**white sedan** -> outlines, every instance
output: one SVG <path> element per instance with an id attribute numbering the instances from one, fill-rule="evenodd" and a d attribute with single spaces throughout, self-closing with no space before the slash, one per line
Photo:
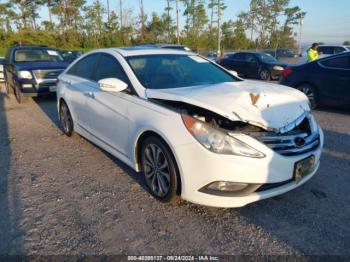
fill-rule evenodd
<path id="1" fill-rule="evenodd" d="M 180 195 L 183 199 L 203 205 L 219 207 L 236 207 L 284 193 L 298 187 L 310 179 L 317 172 L 323 143 L 323 133 L 310 112 L 308 99 L 304 94 L 294 89 L 279 85 L 241 79 L 218 65 L 197 55 L 182 51 L 140 47 L 138 48 L 116 48 L 95 50 L 79 58 L 59 76 L 57 93 L 59 117 L 66 135 L 71 136 L 75 131 L 118 158 L 144 176 L 147 185 L 151 194 L 161 201 L 170 201 Z"/>

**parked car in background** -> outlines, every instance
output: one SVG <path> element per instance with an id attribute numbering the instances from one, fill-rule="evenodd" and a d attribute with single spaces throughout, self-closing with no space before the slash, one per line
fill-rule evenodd
<path id="1" fill-rule="evenodd" d="M 286 49 L 278 48 L 279 49 L 269 50 L 265 50 L 262 52 L 270 54 L 272 56 L 277 59 L 284 58 L 292 58 L 297 57 L 297 56 L 294 51 L 290 49 Z"/>
<path id="2" fill-rule="evenodd" d="M 350 47 L 342 45 L 320 45 L 318 49 L 319 54 L 320 54 L 318 59 L 341 53 L 350 51 Z M 301 60 L 302 63 L 307 63 L 307 51 L 310 49 L 307 49 L 303 54 Z"/>
<path id="3" fill-rule="evenodd" d="M 56 93 L 56 80 L 58 76 L 68 65 L 56 50 L 45 46 L 17 46 L 17 45 L 10 48 L 7 53 L 5 59 L 5 80 L 7 92 L 14 91 L 16 99 L 20 103 L 24 102 L 29 97 L 41 95 L 52 94 Z"/>
<path id="4" fill-rule="evenodd" d="M 58 52 L 67 63 L 71 63 L 80 56 L 82 55 L 82 52 L 77 50 L 58 50 Z"/>
<path id="5" fill-rule="evenodd" d="M 111 48 L 93 51 L 79 58 L 65 72 L 59 76 L 57 94 L 57 109 L 64 133 L 69 137 L 75 131 L 118 158 L 137 171 L 141 171 L 151 194 L 161 201 L 171 201 L 178 195 L 187 200 L 199 204 L 218 207 L 238 207 L 287 192 L 298 187 L 310 179 L 318 169 L 323 142 L 323 134 L 315 119 L 311 114 L 307 98 L 304 94 L 291 88 L 265 83 L 240 79 L 215 63 L 193 53 L 178 50 L 149 48 Z"/>
<path id="6" fill-rule="evenodd" d="M 320 45 L 317 51 L 323 55 L 332 55 L 341 53 L 345 52 L 350 51 L 350 48 L 346 46 L 338 45 Z"/>
<path id="7" fill-rule="evenodd" d="M 284 69 L 287 65 L 276 60 L 275 58 L 268 54 L 260 52 L 238 52 L 233 54 L 229 54 L 218 63 L 227 69 L 236 71 L 239 75 L 247 77 L 259 78 L 263 80 L 278 79 L 281 75 Z"/>
<path id="8" fill-rule="evenodd" d="M 350 105 L 350 52 L 346 52 L 320 59 L 313 62 L 298 66 L 288 67 L 284 70 L 283 75 L 280 81 L 280 84 L 293 87 L 305 93 L 309 99 L 312 108 L 316 108 L 319 105 Z"/>
<path id="9" fill-rule="evenodd" d="M 0 82 L 4 82 L 4 57 L 0 57 Z"/>

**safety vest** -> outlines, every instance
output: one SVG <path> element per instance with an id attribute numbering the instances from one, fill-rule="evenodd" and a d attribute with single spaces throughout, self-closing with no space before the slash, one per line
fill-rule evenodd
<path id="1" fill-rule="evenodd" d="M 319 55 L 318 51 L 311 48 L 310 48 L 307 53 L 307 58 L 308 62 L 310 62 L 314 61 L 318 59 Z"/>

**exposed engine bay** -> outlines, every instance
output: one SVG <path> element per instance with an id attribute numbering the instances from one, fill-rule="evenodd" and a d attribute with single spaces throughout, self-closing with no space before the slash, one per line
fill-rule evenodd
<path id="1" fill-rule="evenodd" d="M 269 131 L 242 121 L 232 121 L 216 113 L 209 111 L 209 110 L 192 105 L 182 102 L 166 100 L 156 99 L 151 99 L 159 103 L 170 108 L 181 112 L 179 113 L 187 114 L 199 120 L 207 123 L 214 127 L 220 128 L 225 130 L 230 133 L 242 133 L 253 136 L 270 135 L 278 135 L 278 133 Z M 309 135 L 311 132 L 309 128 L 307 119 L 305 118 L 296 128 L 282 135 L 292 135 L 301 131 L 307 132 Z"/>
<path id="2" fill-rule="evenodd" d="M 292 130 L 284 133 L 280 133 L 269 131 L 242 121 L 232 121 L 218 114 L 202 108 L 182 102 L 158 99 L 151 99 L 155 102 L 171 109 L 190 116 L 199 120 L 207 123 L 214 127 L 222 129 L 229 134 L 233 134 L 238 133 L 248 135 L 253 137 L 280 154 L 288 156 L 302 154 L 313 150 L 319 146 L 320 141 L 318 131 L 313 130 L 309 117 L 305 116 L 300 123 L 296 124 Z"/>

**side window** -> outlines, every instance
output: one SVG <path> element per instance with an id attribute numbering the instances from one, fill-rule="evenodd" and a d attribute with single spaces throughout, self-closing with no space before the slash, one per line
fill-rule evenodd
<path id="1" fill-rule="evenodd" d="M 325 46 L 321 46 L 323 47 L 319 47 L 318 50 L 320 53 L 325 54 L 333 54 L 333 51 L 331 47 Z"/>
<path id="2" fill-rule="evenodd" d="M 71 67 L 67 73 L 68 74 L 74 75 L 85 79 L 94 80 L 94 76 L 98 54 L 93 54 L 84 58 Z"/>
<path id="3" fill-rule="evenodd" d="M 321 64 L 327 67 L 329 67 L 337 69 L 350 69 L 350 56 L 340 56 L 342 57 L 338 57 L 331 59 L 329 59 L 325 61 L 322 61 Z"/>
<path id="4" fill-rule="evenodd" d="M 105 78 L 117 78 L 125 82 L 129 85 L 129 81 L 122 67 L 118 61 L 117 60 L 117 59 L 110 55 L 104 54 L 100 54 L 99 61 L 99 66 L 97 67 L 95 79 L 98 81 Z"/>
<path id="5" fill-rule="evenodd" d="M 341 53 L 346 51 L 345 48 L 341 47 L 335 47 L 334 50 L 334 54 L 336 54 Z"/>
<path id="6" fill-rule="evenodd" d="M 238 54 L 234 54 L 232 57 L 232 59 L 237 60 L 243 61 L 244 59 L 244 54 L 240 53 L 236 53 Z"/>
<path id="7" fill-rule="evenodd" d="M 257 61 L 254 55 L 248 54 L 246 54 L 245 59 L 246 62 L 253 63 Z"/>

